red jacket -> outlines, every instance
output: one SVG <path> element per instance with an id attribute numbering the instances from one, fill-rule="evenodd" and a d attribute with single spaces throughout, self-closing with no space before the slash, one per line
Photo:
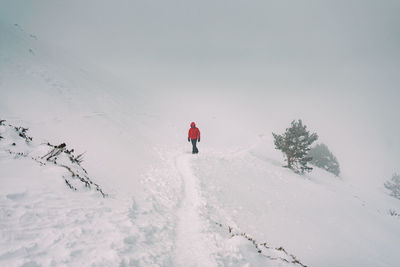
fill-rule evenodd
<path id="1" fill-rule="evenodd" d="M 191 128 L 189 130 L 188 134 L 188 138 L 192 139 L 190 140 L 200 139 L 200 132 L 198 128 L 196 126 L 194 122 L 191 123 Z"/>

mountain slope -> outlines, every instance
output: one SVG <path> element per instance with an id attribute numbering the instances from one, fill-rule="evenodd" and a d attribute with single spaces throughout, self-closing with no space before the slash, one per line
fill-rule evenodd
<path id="1" fill-rule="evenodd" d="M 310 266 L 391 266 L 400 260 L 395 249 L 400 236 L 398 229 L 399 217 L 389 215 L 391 210 L 398 210 L 398 200 L 387 196 L 382 190 L 370 189 L 354 184 L 344 177 L 339 179 L 327 172 L 317 169 L 309 175 L 299 176 L 282 167 L 275 153 L 265 153 L 273 148 L 270 141 L 262 140 L 258 146 L 232 154 L 223 154 L 212 151 L 195 160 L 195 173 L 200 178 L 201 188 L 208 205 L 210 207 L 208 216 L 224 225 L 230 225 L 238 232 L 244 232 L 261 243 L 265 242 L 276 247 L 282 246 L 295 255 L 304 263 Z"/>

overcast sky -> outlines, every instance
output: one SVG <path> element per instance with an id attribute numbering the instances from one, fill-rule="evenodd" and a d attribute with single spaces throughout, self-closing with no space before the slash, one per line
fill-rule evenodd
<path id="1" fill-rule="evenodd" d="M 1 0 L 0 16 L 10 18 L 46 41 L 95 60 L 100 64 L 119 72 L 133 70 L 142 71 L 141 76 L 158 74 L 159 79 L 178 80 L 185 84 L 185 79 L 221 81 L 228 86 L 235 84 L 244 85 L 249 89 L 259 87 L 263 89 L 268 85 L 279 86 L 290 91 L 298 89 L 303 90 L 355 90 L 362 92 L 369 90 L 379 91 L 390 99 L 397 95 L 398 73 L 400 66 L 400 1 L 371 1 L 367 0 L 349 1 L 237 1 L 136 1 L 122 0 L 116 1 L 94 0 L 79 1 L 43 0 L 30 1 L 16 0 Z"/>
<path id="2" fill-rule="evenodd" d="M 364 155 L 370 151 L 365 147 L 371 137 L 374 149 L 387 154 L 387 167 L 400 172 L 400 109 L 398 104 L 400 95 L 400 1 L 342 0 L 328 1 L 269 1 L 265 0 L 255 1 L 236 0 L 228 1 L 205 0 L 199 1 L 136 1 L 122 0 L 116 1 L 94 0 L 79 1 L 43 0 L 30 1 L 16 0 L 0 0 L 0 18 L 18 23 L 45 42 L 85 58 L 123 78 L 132 80 L 139 89 L 154 90 L 164 93 L 180 95 L 184 92 L 193 91 L 199 95 L 206 92 L 218 91 L 226 93 L 226 98 L 239 95 L 242 102 L 237 104 L 246 106 L 254 113 L 270 112 L 281 109 L 284 115 L 279 118 L 285 124 L 300 116 L 317 128 L 328 143 L 336 145 L 343 158 L 346 151 L 335 138 L 338 133 L 347 131 L 360 149 L 359 156 Z M 330 120 L 335 129 L 330 130 Z"/>

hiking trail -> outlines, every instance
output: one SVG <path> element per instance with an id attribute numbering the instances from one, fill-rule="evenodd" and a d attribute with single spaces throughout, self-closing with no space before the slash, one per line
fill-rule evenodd
<path id="1" fill-rule="evenodd" d="M 183 187 L 183 193 L 181 204 L 177 214 L 179 219 L 177 228 L 176 251 L 176 266 L 218 266 L 212 255 L 212 249 L 213 245 L 211 241 L 203 231 L 206 228 L 204 219 L 201 218 L 200 209 L 203 203 L 201 197 L 197 178 L 193 173 L 191 166 L 191 161 L 192 155 L 186 154 L 177 157 L 176 161 L 176 165 L 181 175 Z"/>

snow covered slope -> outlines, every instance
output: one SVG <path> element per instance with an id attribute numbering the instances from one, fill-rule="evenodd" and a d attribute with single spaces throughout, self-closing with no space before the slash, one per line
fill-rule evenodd
<path id="1" fill-rule="evenodd" d="M 191 85 L 193 90 L 181 91 L 141 88 L 130 80 L 123 80 L 87 61 L 42 41 L 41 36 L 29 32 L 15 21 L 0 21 L 0 120 L 6 120 L 0 127 L 0 266 L 391 266 L 396 266 L 400 261 L 400 255 L 396 249 L 400 242 L 400 217 L 390 215 L 390 210 L 400 213 L 399 200 L 389 197 L 377 181 L 362 183 L 361 179 L 343 175 L 340 179 L 317 169 L 309 175 L 299 176 L 284 168 L 281 155 L 274 149 L 269 131 L 287 124 L 286 119 L 270 117 L 266 127 L 260 126 L 265 117 L 258 109 L 248 110 L 249 105 L 239 105 L 255 96 L 233 92 L 205 90 L 199 85 Z M 186 139 L 187 127 L 195 119 L 203 134 L 199 155 L 193 156 Z M 89 187 L 79 177 L 89 178 Z M 83 161 L 77 156 L 84 152 Z M 274 99 L 267 99 L 272 107 Z"/>
<path id="2" fill-rule="evenodd" d="M 324 170 L 316 169 L 310 175 L 300 176 L 282 167 L 278 157 L 265 152 L 271 150 L 270 140 L 262 140 L 257 148 L 251 148 L 227 155 L 212 151 L 196 159 L 194 165 L 196 176 L 200 178 L 201 189 L 208 206 L 207 216 L 224 225 L 230 225 L 238 232 L 244 232 L 253 237 L 260 243 L 264 241 L 277 247 L 282 246 L 310 266 L 395 266 L 399 259 L 396 248 L 400 235 L 398 228 L 399 217 L 389 215 L 389 210 L 398 210 L 398 200 L 389 197 L 379 189 L 369 190 L 350 182 L 344 177 L 339 179 Z"/>

